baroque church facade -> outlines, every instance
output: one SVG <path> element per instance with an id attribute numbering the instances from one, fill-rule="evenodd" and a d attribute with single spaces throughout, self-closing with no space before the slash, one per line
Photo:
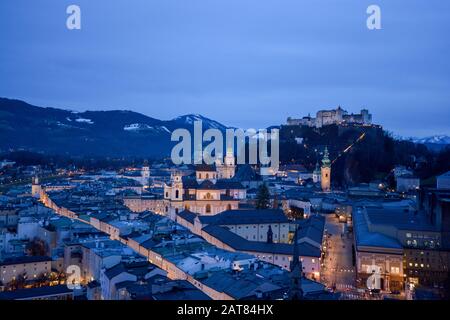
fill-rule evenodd
<path id="1" fill-rule="evenodd" d="M 227 210 L 235 210 L 239 208 L 240 201 L 246 199 L 246 189 L 240 182 L 233 179 L 236 169 L 235 160 L 232 153 L 227 152 L 223 164 L 220 160 L 214 165 L 197 165 L 195 168 L 195 174 L 187 175 L 180 171 L 173 171 L 170 182 L 164 185 L 164 202 L 166 214 L 171 218 L 175 219 L 177 213 L 186 210 L 190 211 L 199 215 L 214 215 Z"/>

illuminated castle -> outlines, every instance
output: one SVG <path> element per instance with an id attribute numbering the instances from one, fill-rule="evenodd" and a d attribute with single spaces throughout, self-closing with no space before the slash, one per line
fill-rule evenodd
<path id="1" fill-rule="evenodd" d="M 309 116 L 309 115 L 300 119 L 297 119 L 289 117 L 287 120 L 287 125 L 299 125 L 320 128 L 327 125 L 336 124 L 351 124 L 370 125 L 372 122 L 372 116 L 367 109 L 362 109 L 359 114 L 350 114 L 339 106 L 338 108 L 330 110 L 322 110 L 318 111 L 315 118 Z"/>

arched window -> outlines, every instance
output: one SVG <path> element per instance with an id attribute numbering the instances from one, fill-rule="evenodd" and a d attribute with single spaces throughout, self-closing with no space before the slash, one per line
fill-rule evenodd
<path id="1" fill-rule="evenodd" d="M 226 208 L 228 209 L 226 210 L 231 210 L 231 204 L 228 204 Z"/>
<path id="2" fill-rule="evenodd" d="M 209 179 L 209 174 L 207 173 L 206 175 L 206 179 Z"/>
<path id="3" fill-rule="evenodd" d="M 179 190 L 176 190 L 175 194 L 175 198 L 177 198 L 178 200 L 179 196 Z"/>
<path id="4" fill-rule="evenodd" d="M 198 174 L 199 179 L 203 178 L 202 177 L 201 173 Z"/>
<path id="5" fill-rule="evenodd" d="M 205 209 L 206 213 L 211 213 L 211 205 L 209 204 L 206 205 L 206 211 Z"/>
<path id="6" fill-rule="evenodd" d="M 206 199 L 211 199 L 211 194 L 208 192 L 206 195 Z"/>

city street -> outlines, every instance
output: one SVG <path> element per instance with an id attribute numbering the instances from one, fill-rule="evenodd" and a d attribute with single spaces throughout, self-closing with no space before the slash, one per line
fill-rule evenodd
<path id="1" fill-rule="evenodd" d="M 327 287 L 334 289 L 339 292 L 344 292 L 348 294 L 356 295 L 355 282 L 355 269 L 352 263 L 352 244 L 353 240 L 351 235 L 343 234 L 343 230 L 344 223 L 340 223 L 337 217 L 333 214 L 327 214 L 325 226 L 326 234 L 326 254 L 323 263 L 321 279 L 323 283 L 327 285 Z"/>

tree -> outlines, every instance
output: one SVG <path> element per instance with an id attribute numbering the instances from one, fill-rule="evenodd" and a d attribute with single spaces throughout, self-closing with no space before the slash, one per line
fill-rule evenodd
<path id="1" fill-rule="evenodd" d="M 46 245 L 43 241 L 36 238 L 35 238 L 26 245 L 26 251 L 28 255 L 33 256 L 42 256 L 46 255 L 47 250 Z"/>
<path id="2" fill-rule="evenodd" d="M 259 186 L 257 195 L 256 196 L 256 208 L 259 209 L 265 209 L 269 208 L 270 203 L 269 201 L 270 195 L 268 187 L 264 184 L 260 185 L 262 186 Z"/>

